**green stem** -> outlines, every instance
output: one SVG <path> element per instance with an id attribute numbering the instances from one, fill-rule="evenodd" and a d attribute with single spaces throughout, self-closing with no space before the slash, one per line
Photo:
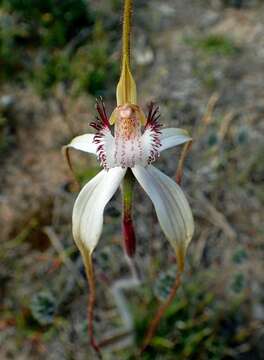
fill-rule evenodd
<path id="1" fill-rule="evenodd" d="M 132 0 L 125 0 L 124 4 L 123 23 L 122 47 L 122 68 L 125 64 L 124 65 L 125 61 L 130 68 L 130 40 L 131 28 L 132 8 Z"/>
<path id="2" fill-rule="evenodd" d="M 124 247 L 128 256 L 131 257 L 135 254 L 136 242 L 135 234 L 133 224 L 132 212 L 133 198 L 133 189 L 135 180 L 132 172 L 129 168 L 123 180 L 122 188 L 123 208 L 122 224 L 123 228 Z"/>
<path id="3" fill-rule="evenodd" d="M 123 195 L 123 199 L 124 211 L 129 211 L 132 205 L 133 195 L 133 190 L 135 179 L 131 169 L 128 169 L 124 178 L 122 186 Z"/>

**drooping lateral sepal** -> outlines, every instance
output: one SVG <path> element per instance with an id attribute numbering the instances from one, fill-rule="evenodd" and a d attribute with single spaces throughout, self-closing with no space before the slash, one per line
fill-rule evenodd
<path id="1" fill-rule="evenodd" d="M 114 168 L 107 171 L 103 170 L 99 173 L 83 187 L 76 200 L 74 205 L 72 217 L 72 227 L 73 235 L 76 245 L 81 250 L 84 246 L 91 255 L 98 242 L 102 231 L 103 221 L 103 213 L 106 205 L 115 193 L 121 182 L 125 174 L 126 170 L 119 168 Z"/>
<path id="2" fill-rule="evenodd" d="M 180 187 L 173 180 L 151 165 L 146 168 L 140 166 L 136 166 L 132 169 L 133 173 L 140 184 L 149 196 L 154 205 L 160 225 L 167 239 L 168 239 L 174 250 L 177 258 L 178 267 L 181 272 L 184 268 L 185 257 L 188 246 L 192 238 L 194 231 L 194 225 L 192 213 L 186 197 Z"/>

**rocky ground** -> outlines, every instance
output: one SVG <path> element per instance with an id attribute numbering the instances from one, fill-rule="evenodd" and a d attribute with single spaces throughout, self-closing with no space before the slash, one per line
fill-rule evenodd
<path id="1" fill-rule="evenodd" d="M 263 338 L 264 307 L 263 290 L 263 191 L 264 169 L 263 161 L 264 109 L 264 5 L 262 1 L 174 0 L 164 2 L 157 0 L 149 2 L 135 1 L 133 48 L 133 67 L 138 86 L 139 100 L 143 107 L 152 99 L 159 103 L 164 125 L 188 128 L 195 141 L 186 163 L 182 186 L 190 201 L 195 216 L 196 232 L 189 250 L 184 284 L 174 308 L 176 314 L 171 326 L 164 324 L 145 359 L 200 359 L 260 359 L 264 357 Z M 94 97 L 83 92 L 74 98 L 68 88 L 59 83 L 50 95 L 44 99 L 28 84 L 4 83 L 0 86 L 0 116 L 8 119 L 8 125 L 1 126 L 1 139 L 8 138 L 8 144 L 1 153 L 0 199 L 1 223 L 1 303 L 0 340 L 2 344 L 0 352 L 1 359 L 94 359 L 95 355 L 89 350 L 86 332 L 86 311 L 87 289 L 81 261 L 72 240 L 70 223 L 72 206 L 76 195 L 74 183 L 61 154 L 61 147 L 75 135 L 90 130 L 88 125 L 94 116 Z M 170 276 L 175 273 L 173 255 L 159 228 L 149 200 L 138 187 L 135 196 L 135 218 L 138 247 L 136 262 L 142 274 L 141 286 L 127 288 L 128 316 L 135 321 L 136 344 L 140 343 L 140 335 L 146 324 L 140 322 L 140 316 L 145 319 L 149 317 L 156 301 L 163 298 L 170 285 Z M 120 227 L 120 196 L 116 195 L 106 210 L 104 233 L 95 254 L 96 274 L 98 285 L 96 319 L 97 336 L 103 338 L 122 328 L 122 315 L 113 295 L 121 280 L 131 277 L 130 268 L 122 254 Z M 105 348 L 104 359 L 134 359 L 135 347 L 130 337 Z M 83 182 L 92 177 L 99 169 L 96 161 L 80 154 L 72 154 L 78 178 Z M 163 154 L 156 165 L 168 174 L 174 177 L 180 150 L 173 149 Z M 114 98 L 111 94 L 105 99 L 109 114 L 114 106 Z M 175 309 L 177 304 L 184 309 L 179 314 Z M 118 58 L 118 50 L 111 55 Z"/>

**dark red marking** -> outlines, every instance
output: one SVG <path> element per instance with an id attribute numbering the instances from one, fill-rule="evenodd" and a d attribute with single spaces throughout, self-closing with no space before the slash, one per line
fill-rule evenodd
<path id="1" fill-rule="evenodd" d="M 136 239 L 133 224 L 132 218 L 124 216 L 123 219 L 123 232 L 124 246 L 126 253 L 129 257 L 133 257 L 135 253 L 136 249 Z"/>

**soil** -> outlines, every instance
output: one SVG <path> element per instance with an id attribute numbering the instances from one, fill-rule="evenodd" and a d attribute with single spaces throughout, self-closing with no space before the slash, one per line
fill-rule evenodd
<path id="1" fill-rule="evenodd" d="M 155 100 L 160 106 L 163 125 L 187 128 L 194 138 L 193 146 L 186 162 L 182 186 L 189 199 L 195 217 L 196 231 L 187 256 L 187 274 L 209 269 L 214 279 L 214 291 L 220 299 L 230 297 L 229 285 L 238 271 L 245 277 L 249 317 L 248 324 L 257 339 L 261 337 L 264 318 L 263 295 L 263 247 L 264 167 L 263 163 L 264 107 L 264 5 L 262 1 L 249 1 L 233 2 L 201 0 L 172 0 L 164 2 L 156 0 L 145 4 L 135 1 L 132 63 L 137 82 L 141 105 L 145 108 L 148 101 Z M 86 93 L 74 99 L 60 85 L 48 98 L 40 98 L 29 85 L 3 84 L 0 89 L 0 106 L 9 120 L 7 132 L 9 143 L 1 155 L 0 197 L 1 257 L 1 308 L 4 314 L 0 327 L 2 331 L 0 357 L 4 359 L 93 359 L 94 355 L 88 353 L 85 325 L 87 292 L 82 265 L 71 236 L 71 212 L 76 195 L 74 182 L 61 153 L 62 146 L 68 143 L 74 135 L 90 132 L 89 122 L 95 117 L 94 98 Z M 118 312 L 109 290 L 118 278 L 129 274 L 129 268 L 122 254 L 120 224 L 120 195 L 116 195 L 106 210 L 104 232 L 95 257 L 97 267 L 98 289 L 97 332 L 110 333 L 118 322 L 115 318 Z M 138 186 L 135 196 L 135 217 L 138 248 L 136 259 L 149 287 L 158 270 L 148 264 L 156 257 L 160 268 L 166 269 L 174 260 L 169 247 L 160 230 L 150 202 Z M 32 317 L 30 303 L 35 293 L 48 289 L 59 300 L 53 331 L 47 331 L 48 324 L 40 327 Z M 174 177 L 180 150 L 173 149 L 161 155 L 157 166 L 169 175 Z M 81 154 L 72 154 L 76 168 L 96 168 L 96 160 Z M 247 357 L 235 355 L 236 359 L 259 359 L 264 348 L 256 341 Z M 233 260 L 235 252 L 242 249 L 246 254 L 246 260 L 238 266 Z M 114 98 L 105 99 L 110 114 L 114 106 Z M 107 350 L 106 359 L 115 359 L 113 349 Z M 63 255 L 66 250 L 74 255 L 65 260 Z M 4 104 L 9 98 L 9 105 Z"/>

